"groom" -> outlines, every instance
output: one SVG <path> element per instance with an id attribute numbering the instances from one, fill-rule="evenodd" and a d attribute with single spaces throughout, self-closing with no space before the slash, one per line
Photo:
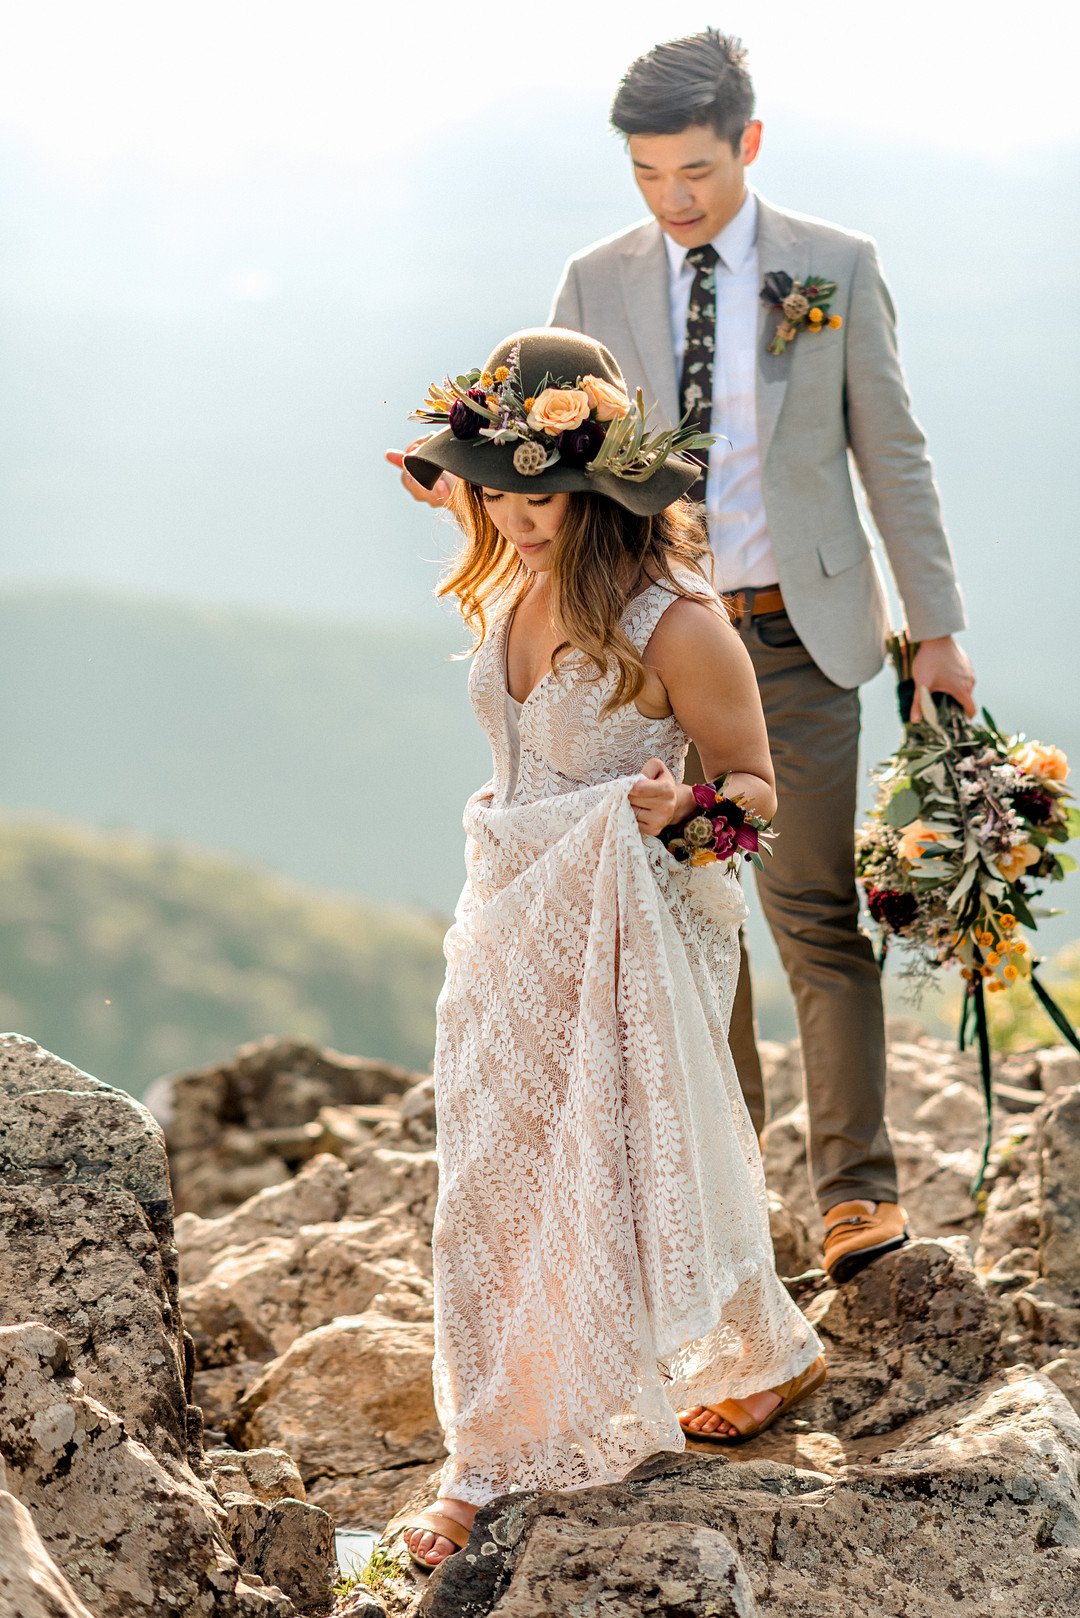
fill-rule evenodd
<path id="1" fill-rule="evenodd" d="M 631 65 L 617 91 L 610 120 L 626 142 L 636 181 L 653 218 L 577 253 L 566 266 L 550 321 L 596 337 L 614 352 L 628 381 L 672 423 L 689 410 L 716 439 L 696 493 L 704 500 L 716 574 L 757 673 L 777 775 L 779 838 L 757 886 L 791 986 L 797 1011 L 808 1103 L 811 1174 L 825 1226 L 825 1267 L 840 1282 L 907 1238 L 885 1117 L 885 1041 L 880 979 L 869 940 L 859 927 L 853 844 L 860 716 L 859 685 L 880 671 L 889 625 L 877 563 L 857 511 L 850 472 L 853 457 L 902 600 L 909 636 L 921 643 L 914 671 L 919 686 L 951 693 L 973 714 L 971 666 L 952 637 L 966 623 L 924 437 L 914 419 L 897 351 L 893 309 L 870 239 L 770 205 L 745 185 L 745 170 L 758 155 L 762 132 L 741 42 L 712 30 L 656 47 Z M 749 974 L 744 959 L 729 1038 L 748 1108 L 759 1132 L 765 1123 L 765 1101 L 755 1039 Z M 837 286 L 818 329 L 760 300 L 763 278 L 772 272 Z M 768 352 L 781 321 L 794 334 L 779 353 Z"/>

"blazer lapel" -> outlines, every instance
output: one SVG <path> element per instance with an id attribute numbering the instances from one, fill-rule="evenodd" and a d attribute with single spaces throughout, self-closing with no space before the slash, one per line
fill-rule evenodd
<path id="1" fill-rule="evenodd" d="M 633 335 L 646 381 L 643 391 L 646 409 L 657 403 L 672 425 L 680 417 L 671 320 L 667 256 L 660 227 L 654 224 L 641 232 L 620 257 L 621 286 L 629 328 Z"/>
<path id="2" fill-rule="evenodd" d="M 777 314 L 774 306 L 761 302 L 758 323 L 758 346 L 756 376 L 756 413 L 758 440 L 759 464 L 764 466 L 786 392 L 790 373 L 791 356 L 787 353 L 777 356 L 768 354 L 768 344 L 775 330 Z M 760 279 L 773 270 L 784 269 L 796 279 L 809 274 L 809 266 L 803 262 L 807 247 L 800 242 L 788 219 L 758 196 L 758 254 Z"/>

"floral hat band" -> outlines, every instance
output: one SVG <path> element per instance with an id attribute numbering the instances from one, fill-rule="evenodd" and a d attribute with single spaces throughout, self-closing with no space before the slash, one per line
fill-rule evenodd
<path id="1" fill-rule="evenodd" d="M 606 347 L 581 334 L 557 328 L 541 328 L 516 333 L 497 347 L 485 366 L 431 385 L 423 405 L 411 418 L 444 428 L 406 457 L 406 467 L 430 488 L 443 470 L 482 486 L 536 493 L 536 480 L 542 477 L 545 492 L 584 490 L 605 494 L 641 514 L 659 511 L 690 489 L 699 469 L 679 452 L 706 449 L 712 439 L 684 421 L 673 428 L 650 428 L 641 391 L 632 400 L 618 365 Z"/>

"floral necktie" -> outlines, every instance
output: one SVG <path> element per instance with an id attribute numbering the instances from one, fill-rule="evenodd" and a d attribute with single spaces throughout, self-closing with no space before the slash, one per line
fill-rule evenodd
<path id="1" fill-rule="evenodd" d="M 716 267 L 719 257 L 714 245 L 709 243 L 687 252 L 686 261 L 694 270 L 686 327 L 680 393 L 682 411 L 689 414 L 702 433 L 710 432 L 713 389 L 713 367 L 716 325 Z M 689 494 L 693 500 L 704 501 L 708 456 L 708 450 L 687 451 L 687 457 L 700 463 L 702 471 Z"/>

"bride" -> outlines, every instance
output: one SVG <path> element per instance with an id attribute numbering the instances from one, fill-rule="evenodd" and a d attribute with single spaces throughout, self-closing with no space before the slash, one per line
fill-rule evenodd
<path id="1" fill-rule="evenodd" d="M 544 328 L 507 338 L 479 372 L 432 390 L 424 420 L 450 424 L 406 456 L 407 468 L 427 487 L 454 473 L 451 500 L 465 543 L 440 591 L 455 596 L 478 641 L 469 696 L 493 749 L 494 776 L 465 807 L 467 881 L 446 943 L 447 977 L 439 1002 L 435 1070 L 440 1185 L 434 1232 L 437 1405 L 449 1453 L 434 1506 L 397 1523 L 415 1562 L 431 1568 L 466 1543 L 477 1506 L 508 1490 L 574 1488 L 614 1481 L 653 1452 L 683 1448 L 686 1435 L 731 1444 L 761 1431 L 825 1378 L 820 1342 L 775 1275 L 760 1154 L 725 1038 L 738 970 L 737 931 L 746 907 L 727 861 L 679 862 L 657 835 L 699 812 L 681 775 L 689 738 L 728 797 L 768 820 L 775 811 L 772 762 L 751 662 L 702 570 L 707 548 L 685 494 L 698 469 L 676 451 L 688 434 L 650 434 L 609 351 L 577 333 Z"/>

